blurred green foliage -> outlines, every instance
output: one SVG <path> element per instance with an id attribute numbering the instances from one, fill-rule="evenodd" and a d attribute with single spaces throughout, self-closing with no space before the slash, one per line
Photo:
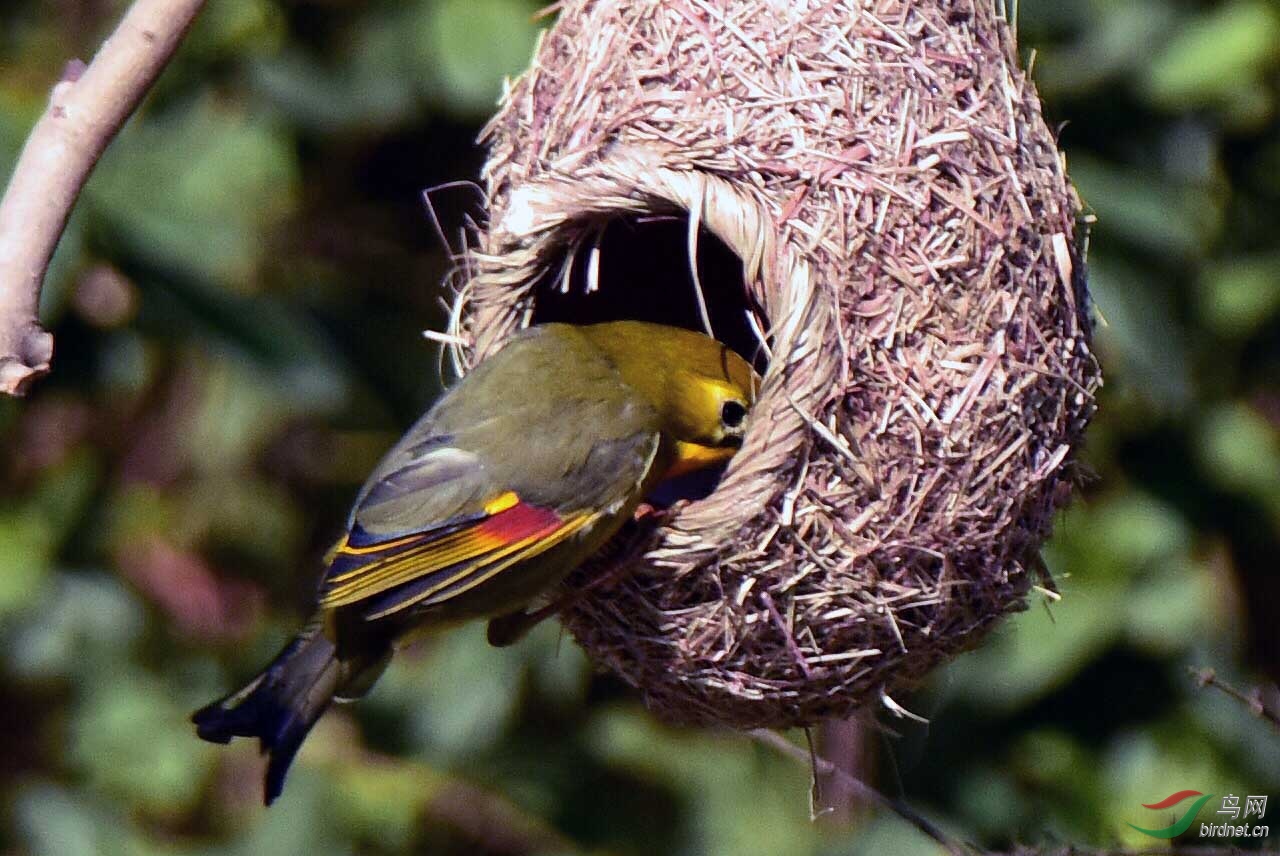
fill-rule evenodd
<path id="1" fill-rule="evenodd" d="M 524 66 L 536 37 L 535 5 L 524 0 L 215 0 L 144 109 L 105 157 L 64 237 L 45 297 L 44 315 L 59 336 L 55 372 L 26 402 L 0 401 L 0 708 L 6 739 L 0 762 L 0 852 L 33 855 L 334 853 L 908 854 L 938 851 L 893 815 L 811 823 L 807 769 L 743 737 L 659 726 L 614 679 L 592 674 L 584 655 L 548 625 L 514 649 L 489 649 L 479 628 L 460 629 L 399 659 L 366 702 L 330 713 L 307 744 L 284 797 L 269 813 L 258 807 L 260 766 L 251 745 L 219 750 L 194 739 L 185 717 L 268 658 L 305 609 L 315 566 L 365 471 L 440 387 L 437 355 L 418 332 L 441 321 L 440 284 L 451 263 L 423 208 L 422 189 L 476 176 L 481 155 L 471 142 L 507 76 Z M 1280 2 L 1269 0 L 1022 0 L 1018 30 L 1062 141 L 1083 196 L 1098 218 L 1091 263 L 1108 382 L 1086 460 L 1096 474 L 1046 554 L 1065 597 L 1031 608 L 904 703 L 934 724 L 882 717 L 893 733 L 863 736 L 881 760 L 873 779 L 960 836 L 997 849 L 1025 842 L 1149 845 L 1125 821 L 1153 824 L 1140 806 L 1176 789 L 1280 795 L 1280 739 L 1238 702 L 1195 686 L 1187 668 L 1208 665 L 1241 687 L 1280 678 Z M 0 174 L 6 173 L 66 59 L 89 55 L 124 5 L 120 0 L 15 0 L 0 7 Z M 431 194 L 451 239 L 476 208 L 477 193 L 464 187 Z"/>

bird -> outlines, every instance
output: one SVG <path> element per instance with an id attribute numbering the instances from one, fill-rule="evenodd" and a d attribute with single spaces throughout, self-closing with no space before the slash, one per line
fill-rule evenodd
<path id="1" fill-rule="evenodd" d="M 488 619 L 490 642 L 509 644 L 531 625 L 528 608 L 611 540 L 659 486 L 724 464 L 741 448 L 760 379 L 747 361 L 726 345 L 698 332 L 641 321 L 617 321 L 586 325 L 547 323 L 520 331 L 447 390 L 387 453 L 358 492 L 342 535 L 324 558 L 314 614 L 274 660 L 241 689 L 192 714 L 198 737 L 222 745 L 237 737 L 256 737 L 267 760 L 263 800 L 268 807 L 282 792 L 286 773 L 309 730 L 332 703 L 358 699 L 370 689 L 397 650 L 431 633 L 470 620 Z"/>

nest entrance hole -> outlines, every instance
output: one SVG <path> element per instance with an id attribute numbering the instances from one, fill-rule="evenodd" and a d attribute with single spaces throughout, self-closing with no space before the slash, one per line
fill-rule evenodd
<path id="1" fill-rule="evenodd" d="M 576 222 L 565 228 L 569 237 L 534 284 L 532 324 L 555 322 L 586 324 L 623 320 L 640 320 L 707 333 L 698 296 L 700 287 L 713 336 L 748 360 L 762 375 L 768 364 L 756 330 L 767 331 L 767 321 L 751 297 L 744 278 L 742 258 L 722 240 L 704 227 L 697 230 L 695 259 L 697 275 L 695 282 L 690 256 L 690 222 L 688 214 L 648 214 Z"/>

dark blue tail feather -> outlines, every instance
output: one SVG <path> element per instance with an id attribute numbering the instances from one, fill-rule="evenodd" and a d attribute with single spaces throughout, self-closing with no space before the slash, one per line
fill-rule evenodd
<path id="1" fill-rule="evenodd" d="M 333 644 L 316 628 L 310 628 L 294 639 L 261 674 L 241 690 L 196 712 L 192 717 L 199 738 L 224 745 L 236 736 L 257 737 L 263 753 L 269 755 L 263 799 L 268 806 L 280 795 L 288 768 L 311 728 L 331 702 L 340 682 L 341 669 Z"/>

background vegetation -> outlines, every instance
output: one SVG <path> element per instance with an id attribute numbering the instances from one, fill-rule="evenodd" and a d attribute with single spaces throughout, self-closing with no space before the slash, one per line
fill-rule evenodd
<path id="1" fill-rule="evenodd" d="M 269 657 L 308 604 L 316 559 L 333 536 L 364 473 L 439 389 L 436 350 L 419 332 L 438 325 L 446 253 L 426 214 L 420 190 L 477 175 L 481 155 L 472 141 L 501 84 L 528 59 L 537 25 L 525 0 L 213 0 L 150 103 L 101 163 L 64 238 L 43 307 L 59 339 L 54 373 L 24 402 L 0 401 L 0 852 L 35 855 L 337 853 L 914 854 L 937 848 L 897 818 L 854 811 L 811 823 L 807 769 L 741 736 L 661 727 L 615 679 L 592 674 L 582 654 L 548 625 L 516 649 L 490 650 L 474 627 L 400 659 L 366 702 L 328 715 L 304 750 L 283 799 L 268 812 L 260 808 L 260 763 L 250 744 L 224 750 L 194 740 L 186 716 Z M 904 702 L 933 724 L 889 723 L 897 735 L 864 735 L 879 760 L 873 779 L 962 837 L 996 849 L 1026 843 L 1152 844 L 1125 824 L 1164 825 L 1140 805 L 1179 789 L 1271 796 L 1272 843 L 1280 847 L 1280 737 L 1239 703 L 1196 686 L 1187 668 L 1208 665 L 1242 688 L 1280 679 L 1280 3 L 1265 0 L 1023 0 L 1020 35 L 1083 195 L 1099 216 L 1091 258 L 1107 384 L 1086 459 L 1097 475 L 1047 551 L 1066 599 L 1015 617 L 984 647 L 939 673 L 928 689 Z M 10 0 L 0 7 L 0 177 L 6 174 L 64 62 L 91 54 L 121 9 L 121 0 Z M 459 186 L 432 194 L 451 239 L 479 203 L 475 190 Z"/>

